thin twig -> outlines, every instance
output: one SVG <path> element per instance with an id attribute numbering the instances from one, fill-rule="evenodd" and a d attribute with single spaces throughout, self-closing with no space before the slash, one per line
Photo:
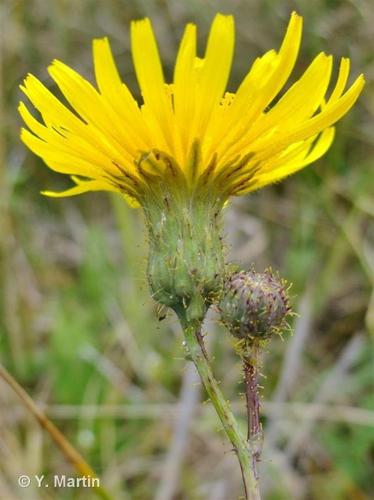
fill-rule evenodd
<path id="1" fill-rule="evenodd" d="M 38 421 L 42 428 L 44 428 L 65 456 L 82 476 L 93 478 L 98 478 L 96 474 L 76 449 L 68 442 L 64 436 L 52 422 L 48 418 L 44 413 L 34 402 L 26 392 L 6 369 L 0 363 L 0 376 L 5 382 L 17 395 L 23 404 Z M 106 500 L 111 500 L 110 496 L 103 487 L 97 486 L 95 482 L 93 482 L 94 491 L 102 498 Z"/>

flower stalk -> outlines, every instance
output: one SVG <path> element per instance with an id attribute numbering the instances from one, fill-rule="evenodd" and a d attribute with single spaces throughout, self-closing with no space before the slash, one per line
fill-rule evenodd
<path id="1" fill-rule="evenodd" d="M 244 486 L 246 500 L 259 500 L 258 481 L 246 438 L 242 433 L 226 399 L 219 388 L 219 384 L 214 375 L 205 347 L 201 331 L 203 320 L 210 305 L 219 301 L 222 294 L 226 271 L 221 233 L 221 215 L 222 203 L 218 197 L 211 197 L 204 191 L 195 192 L 195 196 L 183 196 L 183 189 L 176 191 L 164 186 L 162 191 L 154 191 L 148 194 L 144 207 L 149 238 L 148 278 L 153 298 L 157 301 L 173 309 L 177 315 L 183 328 L 188 359 L 194 362 L 203 384 L 237 456 L 240 464 Z"/>
<path id="2" fill-rule="evenodd" d="M 243 366 L 245 389 L 245 393 L 247 409 L 247 439 L 252 461 L 252 466 L 256 478 L 258 481 L 259 477 L 257 468 L 257 464 L 260 460 L 262 448 L 263 438 L 262 426 L 260 420 L 260 406 L 259 397 L 258 374 L 259 352 L 259 345 L 256 343 L 252 343 L 249 354 L 243 356 Z"/>
<path id="3" fill-rule="evenodd" d="M 248 448 L 248 444 L 239 427 L 228 402 L 220 390 L 218 382 L 214 376 L 206 350 L 201 332 L 201 321 L 188 321 L 186 317 L 182 315 L 180 319 L 184 332 L 187 352 L 189 357 L 193 361 L 200 376 L 203 384 L 221 422 L 224 430 L 231 443 L 236 454 L 240 465 L 245 493 L 246 500 L 260 500 L 258 478 L 251 455 Z"/>
<path id="4" fill-rule="evenodd" d="M 250 456 L 251 470 L 257 482 L 259 478 L 257 467 L 261 455 L 263 439 L 262 428 L 260 420 L 260 411 L 258 377 L 259 357 L 260 350 L 270 339 L 273 335 L 280 334 L 287 325 L 286 318 L 290 313 L 290 308 L 286 281 L 281 279 L 269 269 L 262 273 L 258 273 L 253 270 L 247 271 L 234 271 L 228 274 L 225 281 L 224 292 L 218 307 L 223 321 L 235 340 L 234 346 L 243 363 L 243 367 L 247 413 L 247 446 Z"/>

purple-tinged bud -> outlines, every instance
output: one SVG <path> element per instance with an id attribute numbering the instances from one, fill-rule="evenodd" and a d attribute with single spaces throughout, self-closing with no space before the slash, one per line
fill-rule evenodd
<path id="1" fill-rule="evenodd" d="M 286 318 L 290 311 L 286 282 L 280 279 L 268 269 L 263 274 L 252 271 L 235 272 L 229 275 L 225 284 L 223 297 L 219 305 L 222 321 L 232 334 L 239 339 L 267 339 L 274 334 L 280 332 L 287 325 Z"/>

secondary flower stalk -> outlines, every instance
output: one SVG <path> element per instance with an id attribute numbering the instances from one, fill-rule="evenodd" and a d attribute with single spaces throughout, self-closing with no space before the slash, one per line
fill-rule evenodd
<path id="1" fill-rule="evenodd" d="M 260 406 L 258 380 L 258 372 L 259 354 L 258 356 L 259 346 L 255 342 L 252 346 L 250 354 L 242 357 L 243 361 L 244 382 L 245 390 L 245 396 L 247 407 L 247 439 L 252 461 L 252 470 L 257 481 L 259 480 L 259 476 L 256 463 L 260 461 L 263 439 L 262 427 L 260 419 Z"/>
<path id="2" fill-rule="evenodd" d="M 258 379 L 261 348 L 270 340 L 273 335 L 281 334 L 287 325 L 286 319 L 291 313 L 288 295 L 288 285 L 270 270 L 260 274 L 252 270 L 248 271 L 231 272 L 226 279 L 222 298 L 219 304 L 219 309 L 222 321 L 235 339 L 235 349 L 242 359 L 247 410 L 247 433 L 248 449 L 251 456 L 251 466 L 255 479 L 258 480 L 257 464 L 260 460 L 263 441 L 263 434 L 260 419 L 260 411 Z"/>

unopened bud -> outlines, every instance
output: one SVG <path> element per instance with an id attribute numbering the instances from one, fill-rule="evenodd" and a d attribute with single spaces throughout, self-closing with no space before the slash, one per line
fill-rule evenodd
<path id="1" fill-rule="evenodd" d="M 145 200 L 143 206 L 146 217 L 149 239 L 148 279 L 154 300 L 173 309 L 180 318 L 186 315 L 190 319 L 203 319 L 209 306 L 220 299 L 225 275 L 224 257 L 221 233 L 221 213 L 222 203 L 219 199 L 200 196 L 198 192 L 195 199 L 190 199 L 188 194 L 160 188 L 161 192 Z"/>
<path id="2" fill-rule="evenodd" d="M 223 297 L 219 305 L 222 321 L 234 336 L 240 339 L 267 339 L 272 335 L 281 331 L 286 325 L 286 316 L 290 313 L 290 309 L 285 280 L 281 280 L 267 269 L 264 273 L 257 273 L 253 271 L 243 271 L 232 273 L 226 280 Z"/>

